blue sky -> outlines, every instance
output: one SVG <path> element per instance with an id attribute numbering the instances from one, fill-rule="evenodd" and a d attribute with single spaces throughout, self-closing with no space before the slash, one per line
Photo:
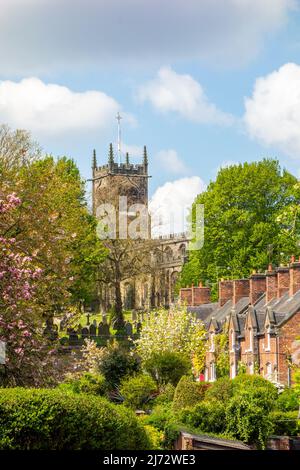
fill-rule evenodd
<path id="1" fill-rule="evenodd" d="M 99 163 L 105 163 L 109 142 L 116 141 L 117 129 L 115 115 L 119 109 L 123 116 L 122 125 L 123 148 L 129 150 L 132 160 L 139 161 L 138 153 L 145 143 L 148 148 L 151 175 L 150 193 L 153 197 L 168 182 L 176 204 L 183 198 L 186 205 L 215 176 L 218 168 L 229 163 L 258 160 L 265 156 L 277 157 L 282 165 L 298 176 L 300 167 L 300 12 L 297 0 L 155 0 L 1 0 L 0 23 L 0 122 L 30 130 L 46 151 L 56 155 L 69 155 L 75 159 L 84 177 L 89 179 L 92 149 L 96 148 Z M 185 178 L 186 194 L 176 193 L 181 178 Z"/>

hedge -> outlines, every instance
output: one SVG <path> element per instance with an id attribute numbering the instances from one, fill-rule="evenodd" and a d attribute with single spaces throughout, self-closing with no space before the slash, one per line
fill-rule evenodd
<path id="1" fill-rule="evenodd" d="M 273 423 L 274 428 L 273 429 L 273 434 L 278 435 L 297 436 L 300 431 L 300 421 L 298 418 L 298 411 L 289 411 L 285 412 L 276 410 L 270 413 L 270 417 Z"/>
<path id="2" fill-rule="evenodd" d="M 206 391 L 210 385 L 206 383 L 198 382 L 194 382 L 191 378 L 187 376 L 183 376 L 176 387 L 173 402 L 173 411 L 176 413 L 183 409 L 192 407 L 203 399 Z"/>
<path id="3" fill-rule="evenodd" d="M 0 449 L 33 450 L 41 449 L 46 450 L 70 450 L 93 449 L 105 450 L 118 449 L 150 449 L 152 445 L 142 425 L 131 410 L 110 403 L 104 398 L 83 394 L 65 393 L 61 390 L 12 388 L 14 389 L 0 389 Z"/>

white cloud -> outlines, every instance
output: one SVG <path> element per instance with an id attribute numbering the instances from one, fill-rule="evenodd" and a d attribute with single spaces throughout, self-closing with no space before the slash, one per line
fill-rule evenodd
<path id="1" fill-rule="evenodd" d="M 192 76 L 185 74 L 178 74 L 169 67 L 163 67 L 158 72 L 157 77 L 141 86 L 138 91 L 138 98 L 141 102 L 150 101 L 154 108 L 163 113 L 170 112 L 175 112 L 187 119 L 202 123 L 209 123 L 228 124 L 232 123 L 233 117 L 217 109 L 217 107 L 208 100 L 201 85 Z"/>
<path id="2" fill-rule="evenodd" d="M 205 183 L 197 175 L 176 180 L 172 182 L 168 182 L 158 188 L 150 200 L 149 207 L 151 215 L 152 231 L 152 235 L 167 235 L 171 233 L 179 233 L 185 231 L 187 227 L 187 217 L 192 204 L 196 196 L 204 190 L 205 190 Z"/>
<path id="3" fill-rule="evenodd" d="M 258 78 L 255 83 L 252 98 L 245 98 L 245 112 L 244 119 L 247 130 L 251 137 L 255 138 L 268 146 L 273 146 L 289 155 L 299 159 L 300 155 L 300 66 L 293 63 L 287 63 L 275 71 L 264 77 Z"/>
<path id="4" fill-rule="evenodd" d="M 157 0 L 1 0 L 0 17 L 0 56 L 6 58 L 0 62 L 0 73 L 7 74 L 31 75 L 61 69 L 83 67 L 90 65 L 131 64 L 173 62 L 180 60 L 207 60 L 213 63 L 234 64 L 244 63 L 255 57 L 268 36 L 284 26 L 289 12 L 298 0 L 188 0 L 172 0 L 172 4 Z"/>
<path id="5" fill-rule="evenodd" d="M 75 92 L 66 87 L 54 84 L 47 84 L 36 78 L 27 78 L 19 82 L 7 81 L 0 81 L 0 122 L 4 122 L 13 127 L 25 128 L 31 131 L 36 135 L 58 135 L 69 131 L 99 129 L 104 128 L 115 120 L 115 116 L 120 107 L 116 100 L 102 92 L 96 91 Z M 131 116 L 123 113 L 124 118 L 131 122 Z"/>
<path id="6" fill-rule="evenodd" d="M 121 151 L 122 149 L 123 157 L 127 151 L 129 155 L 129 159 L 132 155 L 132 157 L 140 157 L 140 159 L 143 155 L 143 148 L 142 146 L 134 145 L 130 145 L 122 142 Z"/>
<path id="7" fill-rule="evenodd" d="M 175 149 L 167 149 L 159 151 L 155 157 L 157 164 L 161 166 L 165 170 L 169 173 L 178 174 L 182 174 L 180 175 L 186 174 L 190 171 L 184 162 L 179 156 Z"/>

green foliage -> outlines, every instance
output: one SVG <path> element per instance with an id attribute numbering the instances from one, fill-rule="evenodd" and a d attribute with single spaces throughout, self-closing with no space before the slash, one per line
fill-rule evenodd
<path id="1" fill-rule="evenodd" d="M 164 386 L 164 387 L 160 389 L 160 393 L 159 394 L 155 400 L 155 405 L 171 403 L 173 400 L 175 391 L 175 387 L 170 383 L 169 383 Z"/>
<path id="2" fill-rule="evenodd" d="M 145 423 L 153 426 L 159 430 L 162 431 L 164 430 L 167 423 L 173 419 L 172 406 L 170 402 L 169 404 L 159 405 L 155 406 L 152 411 L 151 414 L 144 417 L 144 421 Z"/>
<path id="3" fill-rule="evenodd" d="M 226 278 L 229 274 L 236 278 L 247 277 L 252 269 L 265 270 L 271 256 L 272 262 L 278 265 L 289 257 L 291 252 L 300 255 L 297 243 L 300 231 L 300 216 L 299 211 L 290 213 L 289 209 L 296 207 L 299 200 L 299 191 L 296 178 L 286 171 L 282 171 L 277 160 L 265 159 L 257 162 L 238 164 L 220 170 L 215 181 L 211 182 L 206 190 L 197 197 L 192 208 L 192 226 L 195 227 L 196 204 L 203 204 L 205 212 L 204 245 L 201 249 L 190 253 L 189 261 L 183 267 L 181 278 L 181 286 L 198 284 L 199 280 L 211 282 L 215 299 L 217 295 L 217 281 L 222 277 Z"/>
<path id="4" fill-rule="evenodd" d="M 162 445 L 163 449 L 170 450 L 174 449 L 174 445 L 175 441 L 179 438 L 180 432 L 178 425 L 177 425 L 173 422 L 168 422 L 164 430 L 164 437 L 162 443 Z"/>
<path id="5" fill-rule="evenodd" d="M 116 341 L 104 348 L 98 348 L 94 341 L 87 340 L 83 349 L 83 355 L 82 366 L 90 372 L 103 375 L 107 383 L 110 388 L 116 388 L 124 377 L 136 374 L 140 368 L 140 362 L 138 356 L 121 345 Z"/>
<path id="6" fill-rule="evenodd" d="M 65 393 L 61 390 L 29 389 L 15 388 L 17 389 L 2 389 L 0 395 L 0 426 L 1 430 L 0 443 L 0 449 L 29 450 L 79 450 L 146 449 L 152 447 L 143 427 L 132 411 L 120 406 L 113 405 L 103 398 L 83 394 Z"/>
<path id="7" fill-rule="evenodd" d="M 275 407 L 278 395 L 276 387 L 269 381 L 258 375 L 253 375 L 243 374 L 238 376 L 232 380 L 233 390 L 234 396 L 238 397 L 242 393 L 246 392 L 253 402 L 255 402 L 258 406 L 262 408 L 267 412 L 271 410 Z"/>
<path id="8" fill-rule="evenodd" d="M 72 375 L 66 378 L 64 382 L 60 384 L 58 388 L 65 391 L 69 391 L 75 393 L 84 393 L 94 395 L 105 396 L 107 389 L 107 385 L 104 376 L 99 374 L 94 374 L 86 372 L 81 374 Z"/>
<path id="9" fill-rule="evenodd" d="M 191 367 L 190 363 L 186 357 L 181 354 L 177 352 L 171 351 L 165 351 L 153 354 L 144 362 L 143 366 L 145 369 L 152 377 L 157 383 L 159 387 L 169 383 L 176 386 L 181 377 L 191 371 Z"/>
<path id="10" fill-rule="evenodd" d="M 226 409 L 226 429 L 229 434 L 238 439 L 246 443 L 254 443 L 264 449 L 266 439 L 271 433 L 273 428 L 273 424 L 266 409 L 267 407 L 262 401 L 258 401 L 254 396 L 245 389 L 245 391 L 239 390 L 239 392 L 231 398 Z"/>
<path id="11" fill-rule="evenodd" d="M 183 410 L 180 414 L 179 420 L 183 423 L 193 428 L 197 428 L 198 432 L 220 433 L 224 432 L 225 414 L 225 404 L 219 401 L 214 401 L 210 402 L 206 401 L 202 401 L 194 406 L 192 409 L 187 409 Z"/>
<path id="12" fill-rule="evenodd" d="M 229 350 L 229 339 L 227 331 L 215 335 L 214 339 L 215 347 L 215 351 L 216 373 L 217 377 L 228 377 L 230 371 Z"/>
<path id="13" fill-rule="evenodd" d="M 136 342 L 136 348 L 138 353 L 141 357 L 143 362 L 148 361 L 151 356 L 155 354 L 160 354 L 163 352 L 176 352 L 183 356 L 191 361 L 195 372 L 199 372 L 203 370 L 207 345 L 205 339 L 206 331 L 203 323 L 198 321 L 184 308 L 180 307 L 176 307 L 169 310 L 161 309 L 152 313 L 146 323 L 143 327 L 139 338 Z"/>
<path id="14" fill-rule="evenodd" d="M 278 410 L 285 411 L 294 411 L 299 409 L 299 398 L 297 392 L 292 388 L 285 388 L 283 392 L 279 395 L 277 400 L 276 407 Z"/>
<path id="15" fill-rule="evenodd" d="M 164 434 L 156 428 L 150 425 L 145 424 L 147 425 L 144 425 L 144 429 L 151 444 L 150 445 L 150 449 L 152 450 L 161 449 L 162 442 L 164 437 Z"/>
<path id="16" fill-rule="evenodd" d="M 294 436 L 298 435 L 300 430 L 300 421 L 298 418 L 298 411 L 276 411 L 278 410 L 270 412 L 270 419 L 272 420 L 274 428 L 272 433 L 276 435 L 281 435 Z"/>
<path id="17" fill-rule="evenodd" d="M 228 401 L 233 395 L 233 387 L 232 380 L 228 377 L 221 377 L 221 378 L 212 383 L 210 387 L 207 390 L 205 394 L 205 400 L 209 401 L 212 400 L 217 400 L 222 402 L 226 404 Z"/>
<path id="18" fill-rule="evenodd" d="M 126 378 L 121 382 L 120 391 L 121 394 L 124 399 L 124 405 L 134 409 L 142 409 L 149 406 L 149 401 L 157 391 L 157 386 L 153 379 L 148 375 L 143 375 L 142 374 L 135 376 Z"/>
<path id="19" fill-rule="evenodd" d="M 185 408 L 188 408 L 193 406 L 203 399 L 206 391 L 209 386 L 207 383 L 195 382 L 188 376 L 183 376 L 179 382 L 175 390 L 174 398 L 173 403 L 173 411 L 176 413 Z"/>

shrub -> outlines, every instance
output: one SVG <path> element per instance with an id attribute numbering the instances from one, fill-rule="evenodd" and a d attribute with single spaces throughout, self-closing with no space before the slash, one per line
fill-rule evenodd
<path id="1" fill-rule="evenodd" d="M 145 416 L 143 419 L 145 424 L 148 424 L 153 426 L 157 429 L 161 431 L 163 431 L 167 423 L 172 420 L 173 417 L 172 408 L 171 404 L 167 404 L 163 405 L 159 405 L 155 407 L 152 411 L 150 415 Z"/>
<path id="2" fill-rule="evenodd" d="M 161 447 L 164 436 L 163 432 L 152 426 L 145 423 L 144 428 L 145 430 L 149 440 L 151 444 L 151 449 L 153 450 L 157 449 L 161 449 Z"/>
<path id="3" fill-rule="evenodd" d="M 276 408 L 278 408 L 278 410 L 285 411 L 291 411 L 298 410 L 299 408 L 299 400 L 298 395 L 294 389 L 290 388 L 286 388 L 278 397 L 276 405 Z"/>
<path id="4" fill-rule="evenodd" d="M 298 418 L 298 411 L 287 411 L 287 412 L 275 410 L 269 414 L 274 426 L 273 433 L 276 435 L 280 435 L 295 436 L 299 434 L 300 428 L 300 421 Z"/>
<path id="5" fill-rule="evenodd" d="M 246 443 L 256 443 L 259 447 L 264 448 L 266 439 L 271 432 L 273 427 L 273 424 L 264 406 L 259 406 L 257 399 L 253 398 L 253 394 L 246 391 L 240 391 L 231 398 L 226 409 L 226 418 L 227 432 L 236 438 L 241 440 Z"/>
<path id="6" fill-rule="evenodd" d="M 166 426 L 164 430 L 164 437 L 162 443 L 163 450 L 164 449 L 170 450 L 174 449 L 174 444 L 175 442 L 178 438 L 180 434 L 180 431 L 178 427 L 174 422 L 169 422 Z"/>
<path id="7" fill-rule="evenodd" d="M 278 396 L 277 388 L 269 381 L 258 375 L 251 375 L 243 374 L 238 376 L 232 380 L 233 390 L 234 396 L 238 396 L 245 391 L 258 406 L 263 408 L 267 412 L 271 411 L 275 407 Z"/>
<path id="8" fill-rule="evenodd" d="M 65 382 L 61 383 L 58 387 L 59 389 L 76 393 L 85 393 L 87 394 L 104 396 L 106 394 L 107 386 L 104 376 L 99 374 L 94 374 L 86 372 L 82 374 L 70 376 L 66 378 Z"/>
<path id="9" fill-rule="evenodd" d="M 143 365 L 145 369 L 160 386 L 170 383 L 175 386 L 176 386 L 182 376 L 187 374 L 191 369 L 190 363 L 185 356 L 177 352 L 169 351 L 162 351 L 164 352 L 156 353 L 152 354 L 149 359 L 145 361 Z"/>
<path id="10" fill-rule="evenodd" d="M 65 393 L 61 390 L 14 388 L 16 389 L 1 389 L 0 398 L 0 449 L 33 450 L 65 450 L 100 449 L 104 450 L 117 449 L 150 449 L 151 444 L 143 427 L 133 412 L 121 406 L 117 406 L 110 403 L 104 398 L 82 394 Z"/>
<path id="11" fill-rule="evenodd" d="M 225 419 L 225 405 L 221 402 L 215 400 L 211 402 L 203 401 L 194 406 L 192 409 L 186 409 L 181 412 L 180 417 L 181 422 L 193 428 L 197 428 L 202 432 L 216 433 L 221 433 L 225 432 L 226 428 Z"/>
<path id="12" fill-rule="evenodd" d="M 155 400 L 155 406 L 160 404 L 164 404 L 171 403 L 173 400 L 175 391 L 175 387 L 170 383 L 168 383 L 161 391 L 160 393 Z"/>
<path id="13" fill-rule="evenodd" d="M 222 402 L 225 403 L 233 396 L 233 385 L 232 380 L 227 377 L 222 377 L 211 384 L 211 385 L 207 390 L 205 394 L 205 400 L 217 400 Z"/>
<path id="14" fill-rule="evenodd" d="M 154 381 L 150 376 L 146 375 L 137 375 L 137 376 L 124 379 L 121 384 L 120 392 L 124 399 L 124 405 L 134 409 L 140 408 L 144 408 L 149 401 L 153 396 L 157 389 L 156 383 Z"/>
<path id="15" fill-rule="evenodd" d="M 174 398 L 173 403 L 173 410 L 175 413 L 183 409 L 193 407 L 197 403 L 203 399 L 206 391 L 210 384 L 199 382 L 195 382 L 189 377 L 183 376 L 179 382 L 175 390 Z"/>
<path id="16" fill-rule="evenodd" d="M 140 365 L 138 357 L 128 351 L 117 343 L 107 347 L 104 352 L 98 364 L 97 368 L 99 373 L 103 374 L 108 384 L 113 388 L 119 385 L 123 377 L 137 373 L 139 371 Z"/>

